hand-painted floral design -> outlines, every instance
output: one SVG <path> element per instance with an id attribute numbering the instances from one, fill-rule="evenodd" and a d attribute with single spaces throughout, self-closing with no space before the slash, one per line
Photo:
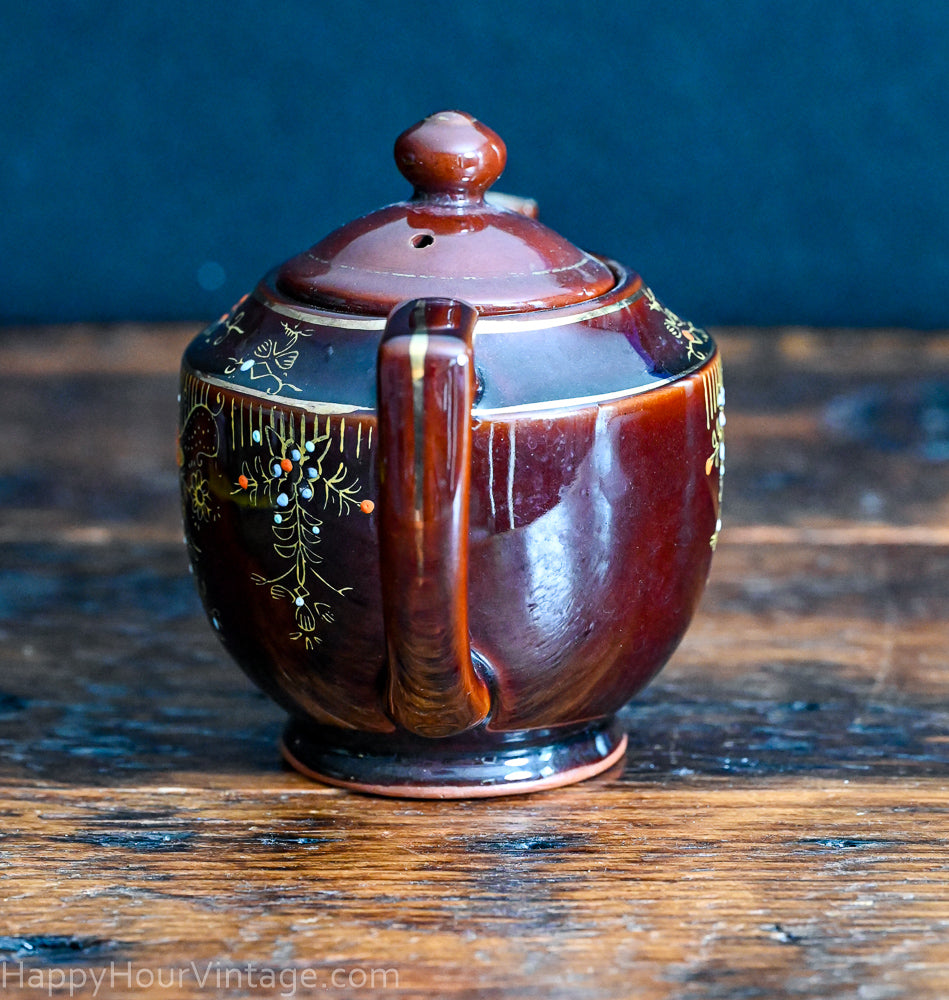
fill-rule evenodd
<path id="1" fill-rule="evenodd" d="M 223 315 L 216 323 L 211 325 L 205 333 L 206 339 L 214 346 L 219 346 L 229 337 L 236 338 L 244 336 L 245 332 L 241 325 L 244 319 L 245 313 L 244 304 L 249 296 L 245 295 L 233 306 L 230 312 Z"/>
<path id="2" fill-rule="evenodd" d="M 205 522 L 213 520 L 218 516 L 218 509 L 212 500 L 211 476 L 219 451 L 217 418 L 223 406 L 221 394 L 211 392 L 210 387 L 203 387 L 193 398 L 180 432 L 178 444 L 178 463 L 181 468 L 181 479 L 183 499 L 187 511 L 195 522 Z"/>
<path id="3" fill-rule="evenodd" d="M 723 495 L 725 456 L 725 445 L 724 436 L 726 420 L 724 411 L 725 401 L 725 394 L 722 376 L 721 358 L 717 357 L 702 373 L 705 398 L 706 423 L 711 435 L 711 451 L 705 463 L 706 474 L 710 477 L 714 469 L 718 469 L 718 493 L 716 509 L 716 526 L 710 540 L 712 550 L 716 548 L 722 525 L 720 514 Z"/>
<path id="4" fill-rule="evenodd" d="M 283 336 L 279 338 L 267 338 L 257 345 L 250 354 L 232 356 L 224 370 L 224 374 L 244 373 L 252 382 L 264 380 L 266 394 L 273 395 L 288 391 L 301 392 L 300 388 L 286 380 L 284 376 L 290 372 L 299 357 L 299 351 L 296 346 L 299 339 L 310 336 L 312 331 L 284 321 L 282 324 Z"/>
<path id="5" fill-rule="evenodd" d="M 210 485 L 206 476 L 197 469 L 192 469 L 186 477 L 185 484 L 186 492 L 193 516 L 199 521 L 211 520 L 215 513 L 211 505 Z"/>
<path id="6" fill-rule="evenodd" d="M 324 574 L 319 549 L 324 522 L 321 513 L 341 517 L 355 510 L 371 514 L 373 501 L 358 497 L 363 487 L 341 458 L 345 417 L 334 426 L 330 418 L 313 417 L 310 426 L 304 415 L 268 411 L 266 420 L 262 410 L 255 411 L 261 415 L 251 433 L 253 456 L 244 460 L 231 494 L 258 508 L 266 507 L 272 519 L 273 551 L 285 568 L 274 576 L 253 574 L 254 583 L 269 586 L 272 598 L 291 602 L 297 629 L 290 637 L 304 641 L 308 649 L 320 642 L 319 623 L 334 621 L 331 606 L 317 597 L 320 593 L 346 594 L 352 588 L 333 584 Z"/>
<path id="7" fill-rule="evenodd" d="M 178 452 L 188 545 L 193 559 L 200 557 L 203 527 L 221 518 L 223 505 L 235 503 L 255 517 L 268 517 L 272 536 L 269 564 L 280 568 L 251 575 L 255 584 L 269 587 L 272 598 L 290 603 L 297 629 L 290 635 L 310 648 L 320 643 L 320 625 L 334 621 L 330 596 L 346 594 L 351 588 L 332 581 L 320 551 L 324 531 L 352 512 L 369 515 L 375 509 L 355 470 L 372 448 L 373 426 L 343 416 L 297 412 L 262 403 L 249 403 L 228 395 L 189 373 L 182 381 L 181 422 Z"/>
<path id="8" fill-rule="evenodd" d="M 644 295 L 650 310 L 662 312 L 665 327 L 671 335 L 684 344 L 689 359 L 694 360 L 706 357 L 711 339 L 707 332 L 691 323 L 681 319 L 670 310 L 661 304 L 649 288 L 644 288 Z"/>

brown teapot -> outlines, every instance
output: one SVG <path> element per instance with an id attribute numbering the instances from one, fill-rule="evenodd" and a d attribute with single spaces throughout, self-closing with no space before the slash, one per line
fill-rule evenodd
<path id="1" fill-rule="evenodd" d="M 700 599 L 719 532 L 724 446 L 720 355 L 708 334 L 665 309 L 637 274 L 581 250 L 536 221 L 533 203 L 485 194 L 505 167 L 505 146 L 496 134 L 466 114 L 444 111 L 423 121 L 398 138 L 394 157 L 414 196 L 344 226 L 271 273 L 186 349 L 181 379 L 179 457 L 187 543 L 198 586 L 211 623 L 244 671 L 291 713 L 282 748 L 292 766 L 322 781 L 379 794 L 424 797 L 490 796 L 559 786 L 596 774 L 623 757 L 627 737 L 615 714 L 662 667 L 678 644 Z"/>

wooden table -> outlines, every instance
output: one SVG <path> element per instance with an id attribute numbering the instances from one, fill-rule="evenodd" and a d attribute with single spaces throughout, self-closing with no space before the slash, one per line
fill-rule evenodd
<path id="1" fill-rule="evenodd" d="M 194 328 L 129 326 L 0 331 L 0 816 L 0 993 L 5 996 L 366 996 L 470 998 L 822 998 L 872 1000 L 949 997 L 949 445 L 949 335 L 796 331 L 721 331 L 728 397 L 726 525 L 700 615 L 670 665 L 625 714 L 631 744 L 625 765 L 587 784 L 528 797 L 455 803 L 376 800 L 312 783 L 282 767 L 275 747 L 283 715 L 230 664 L 199 610 L 180 538 L 174 446 L 177 359 Z"/>

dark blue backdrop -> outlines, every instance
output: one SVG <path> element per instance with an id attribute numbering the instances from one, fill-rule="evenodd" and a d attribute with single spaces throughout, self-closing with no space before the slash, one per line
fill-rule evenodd
<path id="1" fill-rule="evenodd" d="M 949 326 L 949 5 L 941 0 L 760 0 L 560 3 L 450 2 L 209 2 L 142 4 L 104 0 L 38 0 L 4 8 L 0 46 L 0 247 L 0 322 L 120 319 L 210 319 L 251 286 L 267 267 L 309 245 L 339 223 L 407 193 L 391 161 L 391 141 L 407 125 L 443 106 L 471 111 L 498 131 L 509 144 L 509 166 L 499 188 L 539 198 L 543 219 L 586 248 L 613 255 L 640 271 L 672 308 L 701 323 Z"/>

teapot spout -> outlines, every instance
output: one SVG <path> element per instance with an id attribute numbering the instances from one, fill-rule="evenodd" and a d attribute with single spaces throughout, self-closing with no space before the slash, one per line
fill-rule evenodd
<path id="1" fill-rule="evenodd" d="M 491 709 L 489 686 L 472 660 L 468 626 L 468 542 L 472 409 L 474 395 L 473 332 L 478 313 L 471 305 L 452 299 L 418 299 L 398 305 L 390 314 L 378 354 L 379 484 L 380 559 L 388 664 L 387 703 L 391 719 L 409 732 L 432 738 L 454 735 L 485 721 Z"/>

